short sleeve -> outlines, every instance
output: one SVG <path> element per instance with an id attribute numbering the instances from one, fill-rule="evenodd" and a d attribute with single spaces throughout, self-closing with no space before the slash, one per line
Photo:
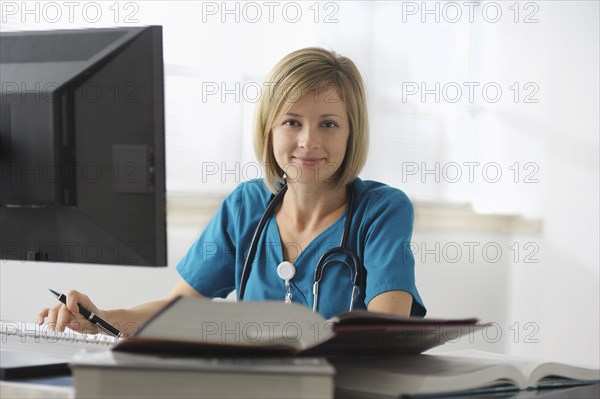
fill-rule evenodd
<path id="1" fill-rule="evenodd" d="M 211 298 L 218 297 L 225 297 L 235 289 L 235 247 L 238 221 L 242 198 L 242 185 L 240 185 L 226 197 L 221 206 L 204 230 L 199 238 L 191 247 L 187 253 L 178 264 L 176 269 L 181 276 L 190 286 L 203 295 Z"/>
<path id="2" fill-rule="evenodd" d="M 414 270 L 415 264 L 414 257 L 410 245 L 414 219 L 414 212 L 412 204 L 408 198 L 402 191 L 395 189 L 390 189 L 377 196 L 377 200 L 371 208 L 368 231 L 366 237 L 364 251 L 364 265 L 366 272 L 365 306 L 376 296 L 387 291 L 398 290 L 409 292 L 414 298 L 410 316 L 424 316 L 426 311 L 416 287 Z"/>

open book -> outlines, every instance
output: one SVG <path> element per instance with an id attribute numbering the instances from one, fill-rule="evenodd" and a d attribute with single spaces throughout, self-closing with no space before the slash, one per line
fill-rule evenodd
<path id="1" fill-rule="evenodd" d="M 144 353 L 159 352 L 170 354 L 179 353 L 189 355 L 258 354 L 263 353 L 300 354 L 308 356 L 326 356 L 342 354 L 416 354 L 449 341 L 454 341 L 487 325 L 477 324 L 477 319 L 448 320 L 401 317 L 364 311 L 347 312 L 327 321 L 320 315 L 301 305 L 270 301 L 233 303 L 229 302 L 215 302 L 193 297 L 178 297 L 147 322 L 135 334 L 116 345 L 113 350 Z"/>
<path id="2" fill-rule="evenodd" d="M 521 357 L 471 350 L 428 354 L 404 356 L 364 356 L 351 359 L 330 358 L 336 369 L 336 386 L 339 391 L 355 394 L 360 393 L 370 397 L 429 396 L 445 396 L 451 394 L 457 394 L 511 391 L 538 388 L 578 385 L 600 382 L 600 370 L 573 366 L 552 362 L 548 362 Z"/>

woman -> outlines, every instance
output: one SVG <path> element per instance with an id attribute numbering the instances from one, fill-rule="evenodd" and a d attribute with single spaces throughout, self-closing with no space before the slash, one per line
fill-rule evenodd
<path id="1" fill-rule="evenodd" d="M 360 180 L 357 176 L 365 163 L 368 144 L 368 121 L 364 84 L 352 60 L 319 48 L 305 48 L 287 55 L 275 67 L 268 79 L 257 110 L 254 132 L 256 156 L 264 163 L 264 179 L 241 183 L 226 199 L 201 236 L 177 266 L 181 278 L 165 298 L 126 309 L 99 310 L 87 296 L 76 291 L 68 291 L 67 306 L 60 304 L 39 313 L 39 322 L 56 323 L 56 329 L 62 331 L 66 326 L 81 331 L 97 331 L 76 310 L 80 304 L 116 326 L 139 325 L 176 296 L 223 297 L 236 288 L 246 300 L 283 300 L 303 303 L 312 308 L 314 302 L 313 287 L 316 263 L 327 250 L 338 246 L 346 228 L 347 236 L 345 247 L 357 255 L 359 273 L 363 276 L 356 298 L 352 298 L 355 269 L 350 257 L 338 253 L 325 260 L 316 308 L 323 316 L 330 317 L 351 307 L 401 315 L 424 316 L 425 310 L 415 285 L 414 259 L 409 247 L 412 231 L 413 207 L 403 192 L 380 183 Z M 266 214 L 263 227 L 257 236 L 253 254 L 246 263 L 246 258 L 262 215 L 272 199 L 279 192 L 273 211 Z"/>

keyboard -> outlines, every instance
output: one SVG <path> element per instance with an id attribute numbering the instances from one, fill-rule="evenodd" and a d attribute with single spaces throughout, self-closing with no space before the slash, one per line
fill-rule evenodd
<path id="1" fill-rule="evenodd" d="M 0 321 L 0 380 L 11 380 L 36 377 L 62 375 L 70 375 L 70 370 L 68 365 L 73 355 L 83 350 L 90 351 L 98 351 L 109 350 L 121 339 L 103 334 L 86 334 L 67 329 L 63 332 L 51 331 L 48 325 L 41 325 L 36 323 L 13 321 Z"/>
<path id="2" fill-rule="evenodd" d="M 29 322 L 9 321 L 0 321 L 0 337 L 15 336 L 22 338 L 22 341 L 33 340 L 37 342 L 42 341 L 49 343 L 63 342 L 68 343 L 77 343 L 103 345 L 112 346 L 121 340 L 119 338 L 102 334 L 94 334 L 80 333 L 67 328 L 64 332 L 58 332 L 51 330 L 50 325 Z"/>

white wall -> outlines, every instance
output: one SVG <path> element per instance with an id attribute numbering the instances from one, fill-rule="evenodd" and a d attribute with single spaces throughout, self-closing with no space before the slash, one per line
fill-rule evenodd
<path id="1" fill-rule="evenodd" d="M 142 267 L 56 263 L 7 261 L 1 261 L 0 272 L 1 289 L 0 296 L 0 319 L 7 320 L 34 321 L 41 308 L 54 306 L 56 301 L 49 292 L 49 288 L 63 292 L 69 289 L 76 289 L 89 295 L 98 306 L 105 308 L 125 307 L 149 300 L 161 297 L 175 284 L 177 277 L 174 266 L 185 250 L 181 247 L 190 245 L 196 232 L 186 233 L 180 229 L 175 230 L 168 228 L 168 267 L 152 268 Z"/>
<path id="2" fill-rule="evenodd" d="M 539 263 L 515 263 L 511 267 L 508 320 L 537 326 L 539 342 L 525 342 L 523 336 L 510 343 L 509 352 L 538 355 L 565 361 L 582 362 L 599 367 L 599 280 L 599 112 L 599 56 L 598 2 L 540 2 L 539 23 L 530 25 L 500 25 L 486 30 L 482 40 L 487 44 L 482 55 L 487 76 L 506 81 L 535 82 L 539 87 L 538 104 L 508 103 L 490 109 L 482 125 L 484 138 L 480 141 L 489 144 L 481 150 L 489 157 L 535 162 L 539 165 L 539 183 L 527 185 L 514 184 L 504 187 L 505 196 L 491 190 L 479 195 L 483 202 L 495 204 L 491 197 L 498 195 L 497 199 L 513 207 L 517 204 L 520 212 L 542 218 L 544 225 L 543 234 L 534 240 L 539 250 Z"/>

